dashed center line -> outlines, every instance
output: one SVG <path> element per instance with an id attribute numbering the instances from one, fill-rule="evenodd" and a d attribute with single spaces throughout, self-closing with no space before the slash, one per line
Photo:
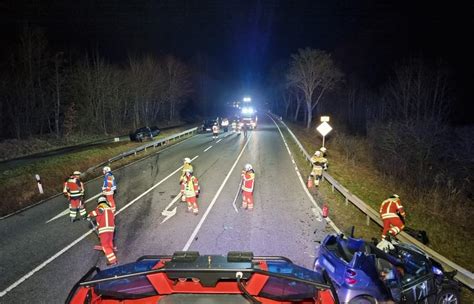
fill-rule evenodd
<path id="1" fill-rule="evenodd" d="M 212 145 L 210 146 L 203 151 L 204 152 L 206 152 L 213 147 Z"/>
<path id="2" fill-rule="evenodd" d="M 222 139 L 220 139 L 215 143 L 219 143 Z"/>

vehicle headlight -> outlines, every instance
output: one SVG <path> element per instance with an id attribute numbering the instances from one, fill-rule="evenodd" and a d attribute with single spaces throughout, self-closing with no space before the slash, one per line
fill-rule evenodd
<path id="1" fill-rule="evenodd" d="M 442 270 L 435 266 L 432 266 L 432 271 L 435 275 L 439 275 L 440 276 L 444 274 Z"/>

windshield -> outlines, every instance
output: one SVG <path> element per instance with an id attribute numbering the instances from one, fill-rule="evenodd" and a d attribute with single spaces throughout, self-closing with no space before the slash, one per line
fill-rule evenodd
<path id="1" fill-rule="evenodd" d="M 307 283 L 299 282 L 284 278 L 270 277 L 260 293 L 261 296 L 277 300 L 289 300 L 296 301 L 294 300 L 312 299 L 317 295 L 318 289 L 316 286 Z M 277 274 L 280 274 L 298 279 L 308 280 L 317 283 L 325 284 L 325 280 L 321 274 L 287 262 L 279 261 L 267 262 L 269 272 Z"/>
<path id="2" fill-rule="evenodd" d="M 132 277 L 125 278 L 99 283 L 95 287 L 95 291 L 98 295 L 114 297 L 115 298 L 138 298 L 155 295 L 157 294 L 154 288 L 146 276 L 146 274 Z M 123 266 L 109 269 L 99 272 L 92 280 L 96 280 L 135 273 L 151 270 L 158 260 L 146 260 L 124 265 Z"/>

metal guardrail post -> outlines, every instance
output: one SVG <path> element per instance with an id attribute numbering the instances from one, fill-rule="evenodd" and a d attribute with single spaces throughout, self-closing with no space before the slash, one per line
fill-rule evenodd
<path id="1" fill-rule="evenodd" d="M 471 289 L 474 289 L 474 274 L 466 269 L 441 255 L 429 247 L 421 243 L 403 231 L 397 237 L 403 242 L 413 244 L 420 248 L 437 261 L 446 267 L 457 270 L 457 273 L 455 277 L 457 280 Z M 336 189 L 344 196 L 346 203 L 349 201 L 362 211 L 366 216 L 368 226 L 371 220 L 375 222 L 380 226 L 384 226 L 377 212 L 356 196 L 352 194 L 335 180 L 332 176 L 323 171 L 323 175 L 330 184 L 333 190 Z M 278 119 L 288 131 L 295 142 L 305 156 L 308 162 L 310 158 L 309 155 L 291 130 L 283 121 Z"/>

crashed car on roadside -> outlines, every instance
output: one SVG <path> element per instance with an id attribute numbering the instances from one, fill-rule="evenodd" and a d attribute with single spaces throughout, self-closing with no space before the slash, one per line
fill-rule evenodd
<path id="1" fill-rule="evenodd" d="M 143 127 L 136 130 L 132 133 L 129 134 L 130 140 L 132 141 L 136 141 L 141 142 L 147 139 L 152 139 L 157 136 L 158 136 L 161 131 L 158 127 L 154 126 L 150 127 Z"/>
<path id="2" fill-rule="evenodd" d="M 210 304 L 217 303 L 312 303 L 327 304 L 338 303 L 333 287 L 328 277 L 323 273 L 318 273 L 294 264 L 288 259 L 284 257 L 258 257 L 249 252 L 229 252 L 227 256 L 217 255 L 200 255 L 199 252 L 183 251 L 175 253 L 171 256 L 143 256 L 135 262 L 103 270 L 96 267 L 91 268 L 72 289 L 65 303 L 81 304 L 86 303 L 206 303 Z"/>
<path id="3" fill-rule="evenodd" d="M 393 243 L 393 249 L 387 253 L 377 248 L 375 244 L 361 239 L 339 235 L 328 235 L 322 243 L 316 256 L 314 270 L 319 271 L 325 270 L 334 284 L 341 303 L 425 303 L 430 304 L 453 303 L 460 303 L 460 288 L 458 284 L 453 278 L 456 272 L 446 272 L 440 264 L 435 261 L 414 245 L 401 243 Z"/>

